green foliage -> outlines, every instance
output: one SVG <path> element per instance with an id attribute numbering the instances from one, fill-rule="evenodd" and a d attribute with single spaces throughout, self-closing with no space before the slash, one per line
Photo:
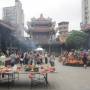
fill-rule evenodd
<path id="1" fill-rule="evenodd" d="M 66 44 L 66 47 L 67 45 L 70 49 L 74 48 L 72 49 L 76 49 L 83 48 L 85 46 L 88 39 L 88 34 L 85 33 L 81 31 L 71 31 L 71 33 L 68 37 L 65 44 Z"/>

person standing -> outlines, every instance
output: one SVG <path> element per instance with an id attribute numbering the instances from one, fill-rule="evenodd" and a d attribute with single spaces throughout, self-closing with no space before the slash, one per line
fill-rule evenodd
<path id="1" fill-rule="evenodd" d="M 20 59 L 20 64 L 21 66 L 25 63 L 24 62 L 23 59 L 24 61 L 24 56 L 22 52 L 21 54 Z"/>
<path id="2" fill-rule="evenodd" d="M 12 52 L 11 56 L 10 54 L 11 62 L 11 66 L 14 66 L 16 63 L 16 56 L 15 52 Z"/>
<path id="3" fill-rule="evenodd" d="M 85 70 L 87 67 L 87 62 L 88 58 L 87 60 L 87 54 L 85 53 L 83 53 L 83 58 L 82 59 Z"/>
<path id="4" fill-rule="evenodd" d="M 50 63 L 52 67 L 55 66 L 55 57 L 56 56 L 52 55 L 50 57 Z"/>
<path id="5" fill-rule="evenodd" d="M 48 62 L 48 55 L 49 54 L 45 53 L 45 64 L 49 63 Z"/>
<path id="6" fill-rule="evenodd" d="M 5 63 L 6 57 L 4 53 L 2 53 L 0 57 L 0 63 L 1 65 L 5 65 Z"/>
<path id="7" fill-rule="evenodd" d="M 27 52 L 25 53 L 24 54 L 24 64 L 27 65 L 28 65 L 29 57 L 29 53 Z"/>
<path id="8" fill-rule="evenodd" d="M 32 65 L 33 63 L 33 54 L 31 52 L 29 55 L 29 59 L 28 64 Z"/>

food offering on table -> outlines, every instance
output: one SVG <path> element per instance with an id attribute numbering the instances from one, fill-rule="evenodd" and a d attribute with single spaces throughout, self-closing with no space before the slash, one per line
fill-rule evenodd
<path id="1" fill-rule="evenodd" d="M 29 64 L 28 67 L 33 68 L 36 66 L 34 65 Z M 27 65 L 26 64 L 26 66 L 27 66 Z"/>
<path id="2" fill-rule="evenodd" d="M 0 69 L 0 73 L 5 73 L 13 71 L 12 70 L 12 68 L 10 67 L 1 66 Z"/>
<path id="3" fill-rule="evenodd" d="M 4 68 L 6 66 L 1 65 L 3 66 L 0 66 L 0 70 Z"/>
<path id="4" fill-rule="evenodd" d="M 32 65 L 28 64 L 30 65 L 25 65 L 24 68 L 25 71 L 33 71 L 33 69 L 35 66 L 36 65 Z"/>
<path id="5" fill-rule="evenodd" d="M 55 67 L 51 67 L 50 65 L 43 65 L 37 66 L 38 65 L 34 66 L 33 65 L 33 69 L 32 67 L 30 74 L 29 72 L 29 77 L 30 79 L 34 78 L 35 74 L 35 72 L 38 72 L 42 75 L 46 76 L 47 73 L 51 73 L 55 72 Z"/>
<path id="6" fill-rule="evenodd" d="M 18 73 L 22 71 L 22 67 L 17 65 L 14 65 L 14 67 L 12 67 L 12 71 Z"/>
<path id="7" fill-rule="evenodd" d="M 4 71 L 5 66 L 0 66 L 0 73 L 3 73 Z"/>
<path id="8" fill-rule="evenodd" d="M 33 69 L 31 67 L 27 65 L 27 66 L 24 67 L 24 70 L 27 71 L 31 71 Z"/>
<path id="9" fill-rule="evenodd" d="M 34 72 L 39 72 L 39 67 L 36 66 L 33 68 Z"/>
<path id="10" fill-rule="evenodd" d="M 20 66 L 17 66 L 16 71 L 16 72 L 20 72 L 24 69 Z"/>
<path id="11" fill-rule="evenodd" d="M 25 68 L 25 71 L 38 72 L 39 72 L 39 67 L 36 65 L 29 65 L 25 66 L 24 70 Z"/>
<path id="12" fill-rule="evenodd" d="M 55 67 L 49 67 L 49 72 L 55 72 Z"/>
<path id="13" fill-rule="evenodd" d="M 40 74 L 42 75 L 46 75 L 47 71 L 45 69 L 41 69 Z"/>
<path id="14" fill-rule="evenodd" d="M 41 71 L 43 71 L 47 73 L 54 72 L 55 72 L 55 67 L 53 67 L 49 65 L 42 65 L 41 67 Z"/>
<path id="15" fill-rule="evenodd" d="M 6 67 L 5 70 L 7 72 L 11 72 L 12 70 L 12 68 L 10 68 Z"/>
<path id="16" fill-rule="evenodd" d="M 82 60 L 77 60 L 73 59 L 75 60 L 69 60 L 65 63 L 67 64 L 74 65 L 83 65 L 83 64 Z"/>
<path id="17" fill-rule="evenodd" d="M 34 72 L 30 72 L 29 75 L 30 80 L 31 79 L 34 78 L 35 74 Z"/>
<path id="18" fill-rule="evenodd" d="M 35 65 L 33 65 L 32 70 L 32 72 L 39 72 L 39 66 Z"/>

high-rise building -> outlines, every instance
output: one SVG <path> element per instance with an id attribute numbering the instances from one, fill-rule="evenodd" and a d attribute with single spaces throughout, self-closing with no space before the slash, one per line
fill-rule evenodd
<path id="1" fill-rule="evenodd" d="M 86 30 L 90 29 L 90 0 L 82 0 L 82 19 L 81 28 L 82 30 Z"/>
<path id="2" fill-rule="evenodd" d="M 69 22 L 64 22 L 66 21 L 58 23 L 58 29 L 60 34 L 64 34 L 68 32 L 69 28 Z"/>
<path id="3" fill-rule="evenodd" d="M 57 30 L 59 34 L 58 39 L 59 37 L 60 43 L 64 43 L 68 35 L 69 27 L 69 22 L 64 21 L 59 23 L 58 22 L 58 26 Z"/>
<path id="4" fill-rule="evenodd" d="M 19 34 L 22 34 L 23 32 L 23 30 L 22 30 L 24 26 L 24 15 L 21 2 L 19 0 L 15 0 L 15 6 L 8 7 L 4 7 L 3 10 L 3 20 L 12 24 L 17 27 L 18 27 L 18 30 L 17 30 Z"/>

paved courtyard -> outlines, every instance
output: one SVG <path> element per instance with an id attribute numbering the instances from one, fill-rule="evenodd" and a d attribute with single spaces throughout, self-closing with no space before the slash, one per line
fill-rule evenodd
<path id="1" fill-rule="evenodd" d="M 32 85 L 32 89 L 30 86 L 30 80 L 25 75 L 21 76 L 22 78 L 18 81 L 19 80 L 15 81 L 15 84 L 11 83 L 10 87 L 9 85 L 9 88 L 7 84 L 2 85 L 1 83 L 0 86 L 0 90 L 90 90 L 90 67 L 89 67 L 86 69 L 82 68 L 84 67 L 79 67 L 65 66 L 61 65 L 57 60 L 56 63 L 56 71 L 58 72 L 51 74 L 48 75 L 48 79 L 49 83 L 47 87 L 46 87 L 42 84 L 38 85 L 34 87 Z"/>

